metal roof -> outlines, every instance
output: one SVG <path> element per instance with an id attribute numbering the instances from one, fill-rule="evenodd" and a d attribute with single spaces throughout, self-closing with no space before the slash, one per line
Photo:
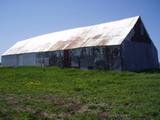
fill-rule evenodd
<path id="1" fill-rule="evenodd" d="M 85 27 L 77 28 L 63 31 L 51 33 L 43 35 L 42 35 L 18 42 L 9 49 L 4 53 L 2 54 L 4 55 L 21 54 L 25 53 L 40 52 L 52 51 L 70 49 L 79 48 L 83 47 L 96 46 L 105 46 L 116 45 L 120 45 L 134 26 L 139 18 L 139 16 L 135 16 L 137 17 L 134 17 L 117 21 L 107 23 L 96 25 Z"/>

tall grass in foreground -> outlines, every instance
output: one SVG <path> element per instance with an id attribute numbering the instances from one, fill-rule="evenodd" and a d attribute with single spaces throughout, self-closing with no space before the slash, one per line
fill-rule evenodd
<path id="1" fill-rule="evenodd" d="M 0 68 L 0 119 L 8 120 L 21 120 L 58 119 L 87 120 L 99 120 L 103 119 L 112 120 L 152 120 L 150 119 L 159 120 L 160 118 L 160 72 L 145 72 L 141 73 L 125 72 L 115 72 L 111 71 L 91 70 L 93 71 L 74 69 L 62 69 L 54 67 L 45 68 L 33 67 L 22 67 L 20 68 Z"/>

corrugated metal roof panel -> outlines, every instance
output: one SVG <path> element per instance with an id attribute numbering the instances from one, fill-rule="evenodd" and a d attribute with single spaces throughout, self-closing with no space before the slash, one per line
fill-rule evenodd
<path id="1" fill-rule="evenodd" d="M 94 25 L 92 26 L 79 28 L 52 33 L 47 34 L 21 41 L 18 42 L 4 53 L 3 55 L 20 54 L 25 53 L 38 52 L 53 51 L 60 50 L 77 48 L 93 46 L 103 46 L 116 45 L 120 45 L 125 38 L 134 26 L 139 18 L 139 16 L 135 17 L 134 17 L 117 21 L 106 23 L 98 25 Z"/>

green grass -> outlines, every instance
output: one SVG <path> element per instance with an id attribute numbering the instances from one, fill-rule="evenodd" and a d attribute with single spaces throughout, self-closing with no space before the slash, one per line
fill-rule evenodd
<path id="1" fill-rule="evenodd" d="M 74 120 L 105 120 L 103 119 L 112 120 L 160 120 L 160 72 L 155 72 L 150 73 L 148 72 L 139 73 L 125 72 L 118 72 L 108 71 L 92 70 L 92 71 L 73 69 L 62 69 L 54 67 L 45 68 L 33 67 L 24 67 L 20 68 L 0 68 L 0 120 L 44 120 L 51 119 L 55 120 L 59 119 Z"/>

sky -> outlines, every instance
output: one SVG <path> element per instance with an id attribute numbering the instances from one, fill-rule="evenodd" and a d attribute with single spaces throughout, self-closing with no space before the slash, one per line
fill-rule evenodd
<path id="1" fill-rule="evenodd" d="M 4 52 L 14 44 L 18 41 L 44 34 L 63 30 L 73 28 L 86 26 L 103 23 L 121 19 L 136 16 L 141 16 L 141 17 L 150 36 L 159 51 L 158 55 L 160 61 L 160 0 L 0 0 L 0 55 Z"/>

